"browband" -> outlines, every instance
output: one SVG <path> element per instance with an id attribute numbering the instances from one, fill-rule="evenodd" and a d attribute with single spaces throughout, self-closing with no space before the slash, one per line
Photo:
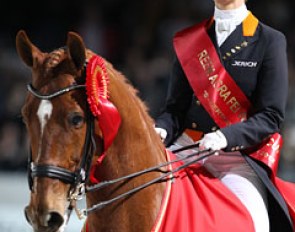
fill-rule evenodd
<path id="1" fill-rule="evenodd" d="M 72 85 L 59 90 L 58 91 L 51 94 L 42 94 L 37 91 L 32 85 L 33 84 L 28 84 L 27 87 L 28 91 L 34 95 L 36 97 L 43 100 L 49 100 L 56 97 L 61 95 L 72 90 L 83 88 L 87 87 L 85 86 L 87 85 Z"/>

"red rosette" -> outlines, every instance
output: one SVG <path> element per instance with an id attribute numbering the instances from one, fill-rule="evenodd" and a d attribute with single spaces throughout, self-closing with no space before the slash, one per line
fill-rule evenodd
<path id="1" fill-rule="evenodd" d="M 109 81 L 107 72 L 103 58 L 99 56 L 93 55 L 95 56 L 92 56 L 88 63 L 86 71 L 86 90 L 88 98 L 87 98 L 89 105 L 90 109 L 92 112 L 94 116 L 99 116 L 101 113 L 99 107 L 100 109 L 101 102 L 100 98 L 108 99 L 108 89 L 107 91 L 108 81 Z"/>
<path id="2" fill-rule="evenodd" d="M 109 80 L 104 58 L 94 55 L 90 59 L 87 65 L 86 70 L 86 91 L 88 104 L 91 111 L 94 116 L 98 118 L 99 125 L 102 132 L 104 143 L 104 150 L 105 152 L 112 143 L 118 132 L 121 121 L 120 115 L 116 107 L 109 101 L 108 88 Z"/>

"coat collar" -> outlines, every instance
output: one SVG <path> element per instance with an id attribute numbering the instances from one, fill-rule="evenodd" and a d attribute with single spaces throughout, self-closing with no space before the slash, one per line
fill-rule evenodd
<path id="1" fill-rule="evenodd" d="M 249 14 L 246 18 L 242 23 L 243 32 L 243 36 L 248 37 L 253 37 L 257 29 L 259 21 L 250 11 Z"/>
<path id="2" fill-rule="evenodd" d="M 250 12 L 246 19 L 238 26 L 237 27 L 235 31 L 229 36 L 220 48 L 221 57 L 223 60 L 227 60 L 232 58 L 233 57 L 234 57 L 251 44 L 258 40 L 258 35 L 257 30 L 259 22 L 257 18 Z"/>
<path id="3" fill-rule="evenodd" d="M 250 12 L 249 13 L 245 20 L 238 26 L 237 27 L 226 40 L 219 49 L 221 58 L 225 61 L 230 59 L 235 56 L 251 44 L 258 40 L 258 36 L 257 29 L 259 24 L 259 20 Z M 214 22 L 213 18 L 212 18 L 209 23 L 210 26 L 208 32 L 212 39 L 215 46 L 218 47 L 216 42 L 216 38 L 214 26 Z"/>

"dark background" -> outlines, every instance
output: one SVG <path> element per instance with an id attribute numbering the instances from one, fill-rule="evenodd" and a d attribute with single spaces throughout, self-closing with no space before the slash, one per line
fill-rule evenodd
<path id="1" fill-rule="evenodd" d="M 20 116 L 20 109 L 23 103 L 26 92 L 25 86 L 30 80 L 29 70 L 19 59 L 15 50 L 15 37 L 18 30 L 24 29 L 32 40 L 42 51 L 47 52 L 64 45 L 68 31 L 78 32 L 84 39 L 86 46 L 107 59 L 130 80 L 139 91 L 139 95 L 149 108 L 152 117 L 156 117 L 164 103 L 173 56 L 172 45 L 172 37 L 177 30 L 193 24 L 212 15 L 214 7 L 212 0 L 130 0 L 64 1 L 60 0 L 42 1 L 5 1 L 1 3 L 0 26 L 0 162 L 0 170 L 24 171 L 26 167 L 26 160 L 28 148 L 28 143 L 25 131 Z M 288 46 L 290 87 L 286 121 L 283 129 L 284 143 L 279 171 L 279 175 L 286 179 L 295 180 L 295 122 L 294 82 L 295 28 L 294 0 L 249 0 L 247 4 L 249 9 L 263 22 L 283 32 L 287 38 Z"/>

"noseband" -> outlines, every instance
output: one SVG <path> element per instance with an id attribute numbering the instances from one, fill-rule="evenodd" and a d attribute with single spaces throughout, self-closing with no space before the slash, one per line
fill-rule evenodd
<path id="1" fill-rule="evenodd" d="M 39 164 L 35 164 L 32 158 L 32 153 L 30 153 L 28 160 L 28 179 L 30 190 L 33 191 L 33 179 L 36 177 L 46 177 L 50 178 L 57 179 L 67 184 L 71 185 L 71 192 L 75 194 L 82 184 L 84 185 L 88 178 L 89 174 L 92 157 L 95 144 L 93 140 L 94 123 L 94 119 L 87 106 L 87 108 L 86 121 L 87 126 L 82 158 L 79 166 L 76 170 L 72 172 L 65 168 L 51 165 Z M 29 92 L 39 99 L 44 100 L 49 100 L 64 94 L 73 90 L 80 89 L 85 89 L 85 85 L 71 85 L 65 88 L 59 90 L 51 94 L 46 95 L 39 93 L 30 83 L 27 87 Z M 71 199 L 71 196 L 68 197 Z"/>

